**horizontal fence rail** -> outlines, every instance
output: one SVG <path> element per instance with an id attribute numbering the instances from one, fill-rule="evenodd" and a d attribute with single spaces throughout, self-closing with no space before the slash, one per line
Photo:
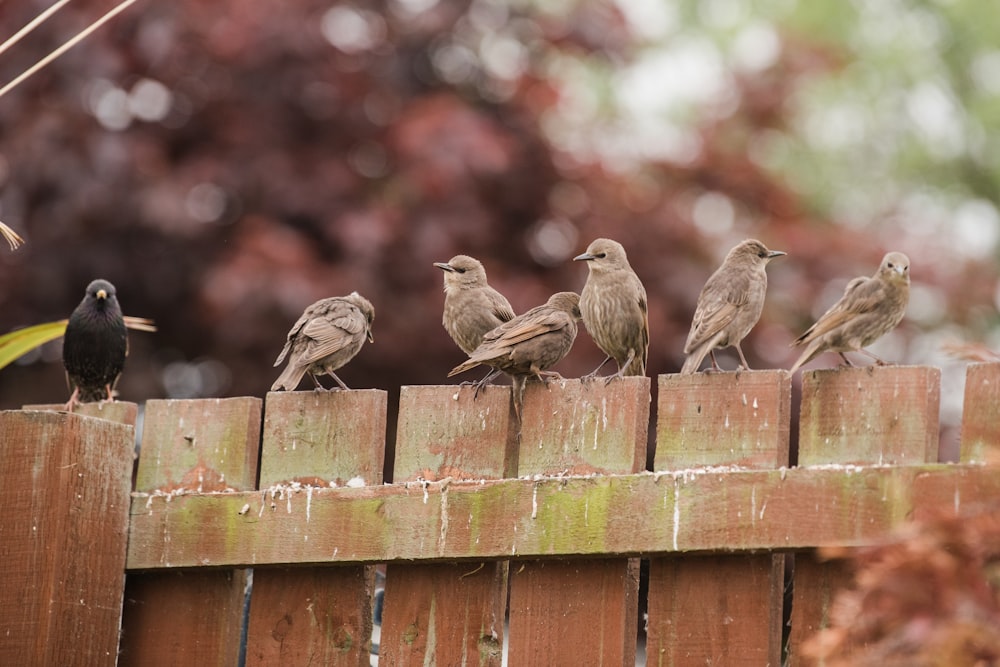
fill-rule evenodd
<path id="1" fill-rule="evenodd" d="M 381 390 L 269 393 L 265 399 L 151 400 L 144 405 L 138 460 L 134 455 L 137 405 L 88 403 L 72 415 L 39 405 L 0 414 L 0 481 L 10 503 L 0 524 L 0 554 L 6 566 L 0 597 L 0 664 L 131 665 L 370 665 L 375 635 L 379 664 L 498 665 L 807 665 L 801 645 L 827 622 L 832 596 L 850 580 L 844 564 L 817 559 L 815 547 L 876 544 L 897 526 L 926 512 L 973 512 L 1000 499 L 1000 364 L 976 364 L 967 373 L 959 463 L 938 463 L 940 371 L 929 367 L 877 367 L 804 372 L 801 407 L 793 416 L 791 380 L 783 370 L 656 377 L 655 423 L 650 423 L 651 378 L 626 378 L 609 383 L 572 380 L 527 385 L 520 421 L 513 413 L 509 386 L 490 386 L 475 399 L 472 386 L 404 386 L 400 392 L 391 484 L 383 484 L 389 395 Z M 798 418 L 797 464 L 790 465 L 790 431 Z M 649 433 L 653 438 L 652 471 L 645 471 Z"/>

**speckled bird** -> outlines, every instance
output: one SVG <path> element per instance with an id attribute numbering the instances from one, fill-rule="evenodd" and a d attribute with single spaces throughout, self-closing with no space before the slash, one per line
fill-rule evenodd
<path id="1" fill-rule="evenodd" d="M 560 292 L 551 296 L 545 304 L 535 307 L 492 330 L 485 335 L 482 344 L 470 355 L 470 359 L 449 371 L 448 378 L 483 364 L 512 375 L 514 383 L 515 411 L 520 414 L 521 397 L 526 379 L 533 376 L 543 381 L 549 377 L 561 377 L 558 373 L 548 370 L 568 354 L 575 340 L 578 330 L 577 322 L 582 315 L 579 308 L 580 296 L 572 292 Z"/>
<path id="2" fill-rule="evenodd" d="M 789 375 L 823 352 L 838 352 L 847 365 L 853 365 L 844 353 L 851 351 L 863 353 L 882 365 L 884 361 L 864 348 L 897 326 L 903 318 L 908 303 L 910 279 L 909 273 L 910 261 L 904 253 L 891 252 L 885 255 L 876 273 L 870 277 L 857 277 L 848 284 L 841 299 L 822 315 L 819 320 L 793 342 L 793 346 L 807 345 L 805 350 L 789 371 Z"/>
<path id="3" fill-rule="evenodd" d="M 625 376 L 645 376 L 649 339 L 647 297 L 644 287 L 629 263 L 623 246 L 619 242 L 599 237 L 589 245 L 585 253 L 575 257 L 573 261 L 586 261 L 589 269 L 588 277 L 580 296 L 580 308 L 587 331 L 601 350 L 607 355 L 603 362 L 583 379 L 592 379 L 609 360 L 615 359 L 619 371 L 607 378 L 606 382 Z"/>
<path id="4" fill-rule="evenodd" d="M 334 372 L 357 355 L 366 340 L 373 343 L 372 326 L 374 315 L 374 306 L 355 291 L 346 296 L 321 299 L 307 307 L 288 333 L 285 345 L 274 364 L 278 366 L 288 357 L 287 366 L 270 388 L 273 392 L 283 389 L 293 391 L 307 372 L 311 376 L 317 390 L 325 390 L 317 376 L 326 374 L 331 376 L 342 389 L 349 389 Z"/>
<path id="5" fill-rule="evenodd" d="M 122 371 L 128 350 L 127 332 L 121 308 L 117 300 L 115 287 L 107 280 L 97 279 L 89 284 L 82 300 L 72 313 L 67 324 L 63 341 L 63 363 L 72 393 L 66 405 L 67 410 L 72 411 L 77 404 L 107 400 L 114 400 L 114 387 Z"/>
<path id="6" fill-rule="evenodd" d="M 763 310 L 767 285 L 766 267 L 770 261 L 787 253 L 770 250 L 758 240 L 748 239 L 732 248 L 720 266 L 710 277 L 700 293 L 684 351 L 688 356 L 681 370 L 682 375 L 697 372 L 706 355 L 710 355 L 713 370 L 720 370 L 713 350 L 732 346 L 736 348 L 741 362 L 741 368 L 749 370 L 749 365 L 741 348 L 741 342 L 758 321 Z"/>

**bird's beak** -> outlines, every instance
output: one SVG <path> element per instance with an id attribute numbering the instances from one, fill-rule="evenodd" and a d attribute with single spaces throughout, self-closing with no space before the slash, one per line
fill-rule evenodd
<path id="1" fill-rule="evenodd" d="M 96 298 L 100 300 L 105 300 L 107 297 L 107 293 L 105 290 L 101 289 L 96 294 Z"/>
<path id="2" fill-rule="evenodd" d="M 771 250 L 773 251 L 769 251 L 767 258 L 770 260 L 778 257 L 786 255 L 788 253 L 781 251 L 777 251 Z"/>
<path id="3" fill-rule="evenodd" d="M 372 331 L 369 329 L 367 333 L 367 338 L 369 342 L 373 344 L 375 342 L 374 339 Z"/>
<path id="4" fill-rule="evenodd" d="M 449 272 L 454 272 L 453 268 L 450 264 L 441 262 L 436 262 L 432 264 L 436 267 Z"/>
<path id="5" fill-rule="evenodd" d="M 897 265 L 893 267 L 893 270 L 899 274 L 900 276 L 904 276 L 908 267 L 907 267 L 903 265 Z"/>
<path id="6" fill-rule="evenodd" d="M 595 259 L 594 255 L 588 253 L 584 253 L 573 258 L 574 261 L 589 261 Z"/>

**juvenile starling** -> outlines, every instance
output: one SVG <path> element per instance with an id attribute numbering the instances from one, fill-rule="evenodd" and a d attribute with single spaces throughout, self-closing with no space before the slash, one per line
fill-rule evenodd
<path id="1" fill-rule="evenodd" d="M 684 351 L 688 356 L 681 370 L 682 375 L 697 372 L 706 354 L 710 355 L 713 369 L 720 370 L 713 350 L 731 346 L 735 347 L 741 360 L 741 367 L 750 370 L 740 344 L 759 319 L 763 309 L 767 283 L 766 265 L 773 259 L 787 254 L 780 251 L 771 251 L 758 240 L 747 239 L 730 250 L 722 264 L 710 277 L 701 291 Z"/>
<path id="2" fill-rule="evenodd" d="M 587 280 L 581 293 L 580 306 L 585 327 L 598 346 L 607 356 L 603 362 L 583 379 L 592 379 L 609 360 L 615 359 L 619 371 L 607 378 L 606 383 L 623 375 L 638 376 L 645 375 L 649 336 L 646 292 L 640 280 L 631 267 L 621 244 L 609 239 L 599 238 L 592 242 L 585 253 L 575 257 L 574 261 L 587 261 L 589 272 Z"/>
<path id="3" fill-rule="evenodd" d="M 448 372 L 448 378 L 482 364 L 507 373 L 514 377 L 515 408 L 519 415 L 520 400 L 526 378 L 534 376 L 543 381 L 548 377 L 561 377 L 558 373 L 548 370 L 568 354 L 576 337 L 578 329 L 576 322 L 580 319 L 580 297 L 574 292 L 560 292 L 551 296 L 545 304 L 538 306 L 490 331 L 485 335 L 482 344 L 470 355 L 470 359 Z"/>
<path id="4" fill-rule="evenodd" d="M 469 356 L 482 342 L 484 335 L 515 316 L 513 309 L 507 299 L 488 284 L 485 270 L 480 261 L 465 255 L 456 255 L 448 263 L 438 262 L 433 264 L 444 271 L 444 285 L 445 297 L 442 324 L 455 343 Z"/>
<path id="5" fill-rule="evenodd" d="M 114 400 L 113 389 L 122 371 L 128 348 L 126 327 L 113 284 L 99 278 L 88 285 L 83 299 L 71 314 L 66 327 L 63 343 L 63 362 L 72 394 L 65 407 L 70 411 L 79 403 Z"/>
<path id="6" fill-rule="evenodd" d="M 807 345 L 805 350 L 789 371 L 790 375 L 822 352 L 838 352 L 848 365 L 853 365 L 843 352 L 858 351 L 872 358 L 880 365 L 886 363 L 873 354 L 863 349 L 897 326 L 903 317 L 909 299 L 909 258 L 900 252 L 887 253 L 873 277 L 857 277 L 848 284 L 841 299 L 822 315 L 817 322 L 793 342 L 793 346 Z"/>
<path id="7" fill-rule="evenodd" d="M 309 306 L 288 333 L 286 343 L 274 365 L 278 366 L 288 356 L 288 365 L 271 387 L 272 392 L 282 389 L 295 390 L 304 374 L 308 373 L 319 391 L 325 389 L 316 376 L 325 374 L 330 375 L 342 389 L 349 389 L 333 371 L 342 367 L 358 353 L 366 340 L 374 342 L 371 330 L 375 310 L 370 302 L 355 291 L 347 296 L 321 299 Z"/>

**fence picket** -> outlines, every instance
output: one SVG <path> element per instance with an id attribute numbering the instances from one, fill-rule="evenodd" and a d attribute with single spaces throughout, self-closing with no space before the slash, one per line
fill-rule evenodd
<path id="1" fill-rule="evenodd" d="M 591 665 L 634 665 L 637 640 L 639 559 L 612 558 L 608 559 L 531 561 L 518 564 L 511 570 L 509 664 L 562 666 Z M 600 378 L 587 382 L 572 380 L 528 385 L 525 391 L 520 438 L 518 470 L 519 476 L 581 474 L 636 473 L 644 468 L 649 415 L 650 378 L 627 377 L 607 383 Z M 614 521 L 594 507 L 594 521 Z"/>
<path id="2" fill-rule="evenodd" d="M 840 368 L 807 372 L 802 374 L 802 402 L 800 416 L 799 466 L 819 465 L 910 464 L 936 461 L 939 437 L 940 369 L 928 367 L 867 366 L 858 368 Z M 793 591 L 787 664 L 791 667 L 810 664 L 801 655 L 801 644 L 818 630 L 829 626 L 829 610 L 836 591 L 850 584 L 850 573 L 844 562 L 822 562 L 812 551 L 795 554 Z M 833 511 L 831 499 L 813 499 L 817 513 Z M 851 499 L 845 499 L 848 513 Z"/>
<path id="3" fill-rule="evenodd" d="M 259 488 L 263 494 L 277 499 L 287 495 L 311 496 L 311 487 L 326 488 L 353 483 L 372 487 L 382 483 L 386 421 L 387 393 L 378 389 L 323 392 L 271 392 L 267 395 L 261 454 Z M 295 568 L 255 568 L 250 608 L 246 665 L 368 665 L 371 643 L 375 566 L 343 565 L 335 567 Z M 308 531 L 297 538 L 308 541 Z"/>
<path id="4" fill-rule="evenodd" d="M 186 571 L 129 574 L 126 585 L 120 664 L 150 667 L 184 664 L 230 667 L 239 663 L 248 572 L 244 569 L 228 570 Z M 255 486 L 260 434 L 261 399 L 253 397 L 221 399 L 177 400 L 152 400 L 147 402 L 144 418 L 142 446 L 137 473 L 137 492 L 166 494 L 251 489 Z M 142 510 L 142 504 L 133 502 L 133 512 Z"/>
<path id="5" fill-rule="evenodd" d="M 692 665 L 780 665 L 785 556 L 779 554 L 743 555 L 651 558 L 647 626 L 647 665 Z M 789 445 L 790 381 L 784 370 L 684 375 L 659 376 L 657 437 L 654 470 L 661 471 L 707 466 L 733 466 L 767 470 L 788 464 Z M 678 521 L 699 521 L 687 507 L 676 507 L 675 516 Z M 760 512 L 764 511 L 767 499 L 762 495 Z"/>
<path id="6" fill-rule="evenodd" d="M 497 667 L 501 666 L 508 565 L 503 561 L 471 563 L 389 564 L 386 571 L 385 601 L 380 650 L 380 665 L 440 664 L 445 665 L 479 665 Z M 393 478 L 396 483 L 418 483 L 422 480 L 461 479 L 495 479 L 510 475 L 516 467 L 516 424 L 513 419 L 510 387 L 488 387 L 475 399 L 473 386 L 404 386 L 401 390 Z"/>
<path id="7" fill-rule="evenodd" d="M 133 459 L 134 427 L 65 412 L 0 412 L 0 487 L 4 492 L 4 515 L 0 523 L 0 559 L 4 563 L 0 594 L 0 665 L 116 665 L 128 525 L 129 490 Z"/>

